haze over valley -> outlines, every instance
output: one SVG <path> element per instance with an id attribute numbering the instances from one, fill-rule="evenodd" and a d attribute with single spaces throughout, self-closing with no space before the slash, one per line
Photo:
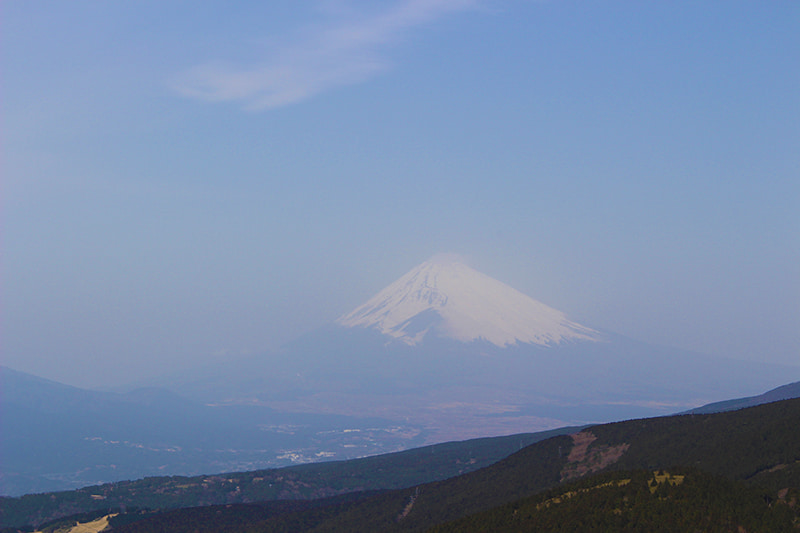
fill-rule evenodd
<path id="1" fill-rule="evenodd" d="M 12 531 L 66 532 L 77 522 L 121 531 L 172 530 L 426 530 L 431 527 L 512 530 L 534 516 L 543 523 L 619 524 L 620 519 L 669 515 L 674 529 L 686 529 L 686 517 L 706 513 L 695 529 L 718 523 L 749 531 L 798 523 L 797 383 L 800 378 L 800 2 L 623 2 L 476 0 L 303 0 L 293 3 L 53 0 L 2 4 L 2 288 L 0 362 L 0 521 Z M 528 481 L 512 475 L 518 467 L 537 474 Z M 717 456 L 709 450 L 736 443 Z"/>
<path id="2" fill-rule="evenodd" d="M 159 382 L 201 402 L 259 404 L 283 411 L 367 415 L 414 423 L 437 435 L 437 441 L 538 430 L 637 416 L 672 413 L 718 400 L 760 392 L 784 384 L 787 376 L 797 372 L 797 367 L 739 361 L 646 344 L 573 322 L 565 315 L 470 267 L 457 257 L 440 254 L 421 264 L 330 325 L 293 340 L 276 352 L 213 367 L 181 384 Z"/>
<path id="3" fill-rule="evenodd" d="M 163 378 L 125 394 L 80 389 L 4 368 L 3 494 L 11 495 L 70 488 L 155 475 L 192 475 L 273 468 L 287 465 L 364 457 L 451 441 L 531 433 L 645 416 L 666 415 L 784 385 L 800 368 L 733 360 L 650 345 L 573 322 L 565 315 L 470 267 L 454 255 L 439 255 L 422 263 L 363 304 L 328 325 L 287 344 L 279 350 Z"/>

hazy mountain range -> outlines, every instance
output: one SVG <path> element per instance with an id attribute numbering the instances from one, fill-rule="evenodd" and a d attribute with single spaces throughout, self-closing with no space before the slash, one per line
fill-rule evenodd
<path id="1" fill-rule="evenodd" d="M 376 418 L 277 412 L 267 407 L 241 405 L 211 406 L 192 401 L 162 389 L 139 389 L 126 394 L 92 391 L 68 386 L 0 366 L 0 382 L 2 393 L 0 495 L 18 495 L 27 493 L 69 489 L 111 481 L 170 474 L 193 475 L 274 467 L 324 460 L 352 458 L 394 451 L 425 444 L 419 429 Z"/>
<path id="2" fill-rule="evenodd" d="M 425 262 L 332 324 L 294 340 L 279 351 L 152 381 L 148 387 L 121 394 L 78 389 L 3 368 L 2 494 L 64 489 L 116 480 L 166 474 L 195 475 L 373 455 L 441 442 L 542 431 L 555 428 L 674 413 L 716 401 L 747 396 L 782 385 L 800 375 L 800 368 L 730 360 L 648 344 L 576 323 L 560 312 L 476 271 L 449 255 Z"/>
<path id="3" fill-rule="evenodd" d="M 567 315 L 469 267 L 452 256 L 439 256 L 426 261 L 332 324 L 297 339 L 276 352 L 159 384 L 204 402 L 261 404 L 283 411 L 377 416 L 420 424 L 443 440 L 547 429 L 555 426 L 670 413 L 718 400 L 753 394 L 784 384 L 788 377 L 800 376 L 800 367 L 787 367 L 728 359 L 648 344 L 574 322 Z"/>

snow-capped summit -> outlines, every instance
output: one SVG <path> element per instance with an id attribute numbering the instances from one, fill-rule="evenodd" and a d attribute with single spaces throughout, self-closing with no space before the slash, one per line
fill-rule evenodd
<path id="1" fill-rule="evenodd" d="M 481 339 L 501 347 L 521 343 L 552 345 L 574 340 L 589 341 L 601 340 L 598 332 L 568 320 L 565 314 L 531 298 L 505 284 L 472 269 L 452 255 L 438 255 L 418 266 L 384 289 L 367 302 L 335 321 L 341 326 L 375 328 L 385 334 L 412 345 L 419 343 L 428 333 L 465 342 Z"/>

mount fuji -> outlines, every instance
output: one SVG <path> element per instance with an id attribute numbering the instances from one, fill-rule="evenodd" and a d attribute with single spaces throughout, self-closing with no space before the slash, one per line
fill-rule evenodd
<path id="1" fill-rule="evenodd" d="M 569 341 L 596 341 L 601 339 L 598 332 L 568 320 L 565 314 L 547 306 L 498 281 L 467 266 L 451 255 L 438 255 L 413 269 L 365 303 L 336 321 L 340 326 L 374 328 L 382 333 L 414 346 L 430 334 L 465 342 L 483 340 L 501 348 L 523 342 L 546 346 Z"/>
<path id="2" fill-rule="evenodd" d="M 301 337 L 275 352 L 214 371 L 214 375 L 176 389 L 205 402 L 261 404 L 281 411 L 382 417 L 410 424 L 426 434 L 429 442 L 548 429 L 561 426 L 670 414 L 719 400 L 755 394 L 783 384 L 800 373 L 800 369 L 720 358 L 673 348 L 652 345 L 575 323 L 564 313 L 535 300 L 449 256 L 437 256 L 421 264 L 333 323 Z"/>

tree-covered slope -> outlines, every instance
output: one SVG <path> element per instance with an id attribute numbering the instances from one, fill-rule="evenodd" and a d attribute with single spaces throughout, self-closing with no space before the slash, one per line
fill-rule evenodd
<path id="1" fill-rule="evenodd" d="M 692 467 L 717 476 L 770 490 L 774 493 L 785 488 L 797 489 L 800 470 L 800 400 L 788 400 L 733 412 L 704 415 L 689 415 L 636 420 L 595 426 L 575 435 L 557 437 L 531 446 L 485 469 L 449 480 L 421 486 L 418 490 L 398 491 L 378 496 L 372 501 L 359 502 L 336 517 L 320 524 L 312 531 L 421 531 L 438 524 L 530 496 L 560 483 L 606 470 L 664 469 Z"/>
<path id="2" fill-rule="evenodd" d="M 365 490 L 395 489 L 448 478 L 487 466 L 532 443 L 560 434 L 575 432 L 578 428 L 563 428 L 545 432 L 445 443 L 399 452 L 346 461 L 315 463 L 277 469 L 192 477 L 179 476 L 157 477 L 99 485 L 71 491 L 27 495 L 15 498 L 0 498 L 0 523 L 4 526 L 37 525 L 63 517 L 92 511 L 132 507 L 152 510 L 290 499 L 312 499 Z"/>
<path id="3" fill-rule="evenodd" d="M 649 531 L 662 515 L 674 516 L 676 523 L 662 530 L 682 530 L 683 522 L 692 522 L 702 530 L 735 531 L 741 526 L 749 532 L 755 523 L 776 524 L 771 531 L 781 531 L 795 523 L 797 491 L 800 486 L 800 398 L 725 413 L 642 419 L 595 426 L 574 434 L 558 436 L 535 443 L 486 468 L 449 479 L 346 501 L 317 502 L 315 508 L 292 509 L 247 523 L 229 521 L 222 512 L 209 522 L 217 532 L 308 531 L 422 531 L 480 513 L 508 514 L 508 505 L 538 505 L 567 491 L 597 487 L 610 480 L 631 479 L 631 486 L 610 486 L 591 491 L 564 506 L 554 506 L 550 520 L 557 523 L 562 509 L 570 509 L 588 522 L 574 521 L 564 531 L 579 531 L 593 528 L 613 530 L 620 525 L 615 518 L 642 522 L 631 530 Z M 644 492 L 643 478 L 665 470 L 671 474 L 687 476 L 688 484 L 674 492 L 656 483 L 655 500 Z M 208 510 L 185 510 L 180 520 L 174 512 L 148 518 L 151 529 L 164 522 L 175 532 L 196 530 L 180 524 L 198 524 L 186 518 L 195 512 L 208 514 Z M 141 531 L 135 523 L 117 528 L 118 532 Z M 631 500 L 642 501 L 642 506 L 624 507 Z M 583 502 L 601 499 L 605 504 Z M 476 530 L 493 530 L 484 524 Z M 608 509 L 621 512 L 606 516 Z"/>
<path id="4" fill-rule="evenodd" d="M 799 530 L 797 492 L 793 489 L 772 494 L 737 481 L 693 469 L 678 468 L 664 471 L 621 471 L 596 475 L 574 483 L 435 527 L 430 533 L 471 532 L 517 533 L 526 532 L 575 532 L 598 531 L 631 532 L 673 532 L 680 531 L 772 533 Z"/>

